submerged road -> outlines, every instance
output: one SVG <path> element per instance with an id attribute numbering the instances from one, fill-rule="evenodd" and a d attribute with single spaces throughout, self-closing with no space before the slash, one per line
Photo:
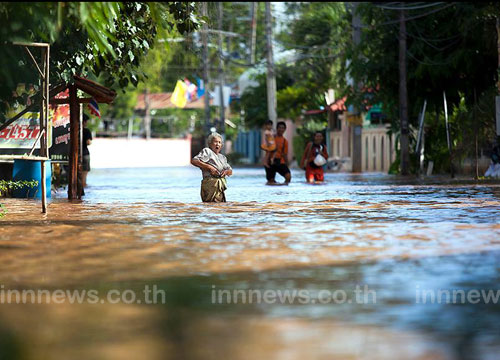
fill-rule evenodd
<path id="1" fill-rule="evenodd" d="M 326 184 L 306 185 L 302 171 L 293 171 L 290 186 L 266 187 L 263 169 L 237 169 L 228 181 L 227 204 L 201 204 L 199 193 L 201 172 L 193 167 L 145 169 L 97 169 L 90 172 L 84 201 L 69 203 L 63 190 L 52 197 L 46 217 L 40 214 L 39 204 L 32 200 L 4 199 L 7 214 L 0 221 L 0 354 L 13 358 L 38 358 L 41 352 L 51 359 L 82 358 L 123 359 L 221 359 L 327 359 L 336 358 L 369 359 L 490 359 L 500 352 L 500 268 L 500 185 L 454 181 L 438 178 L 419 180 L 376 174 L 326 174 Z M 25 300 L 16 301 L 24 290 L 62 291 L 62 301 L 29 301 L 38 293 L 26 293 Z M 87 293 L 79 300 L 67 298 L 68 290 Z"/>

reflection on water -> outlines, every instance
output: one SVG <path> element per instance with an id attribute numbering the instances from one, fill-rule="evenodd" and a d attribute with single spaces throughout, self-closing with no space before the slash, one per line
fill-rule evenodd
<path id="1" fill-rule="evenodd" d="M 237 169 L 228 183 L 227 204 L 202 204 L 199 197 L 200 171 L 194 168 L 146 169 L 92 170 L 84 202 L 68 203 L 62 190 L 51 201 L 48 214 L 41 217 L 38 202 L 6 198 L 7 216 L 0 220 L 0 283 L 10 289 L 132 289 L 139 294 L 146 284 L 155 285 L 167 293 L 166 305 L 120 304 L 0 305 L 0 353 L 13 358 L 38 358 L 41 352 L 51 359 L 82 358 L 169 358 L 203 359 L 220 358 L 244 359 L 263 358 L 289 359 L 320 358 L 419 358 L 488 358 L 499 351 L 500 315 L 496 304 L 416 304 L 417 291 L 445 289 L 500 289 L 498 262 L 500 247 L 500 185 L 442 181 L 424 182 L 381 175 L 326 174 L 326 185 L 306 185 L 302 172 L 293 172 L 293 181 L 288 187 L 266 187 L 262 169 Z M 295 290 L 304 289 L 316 294 L 323 289 L 352 292 L 360 284 L 376 291 L 375 303 L 318 304 L 314 303 L 212 304 L 213 289 Z"/>

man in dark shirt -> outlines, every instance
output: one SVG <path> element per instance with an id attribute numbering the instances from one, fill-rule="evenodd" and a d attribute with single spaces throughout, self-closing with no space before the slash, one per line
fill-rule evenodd
<path id="1" fill-rule="evenodd" d="M 86 181 L 88 173 L 90 170 L 90 156 L 88 148 L 88 145 L 91 145 L 92 139 L 92 135 L 90 130 L 86 127 L 88 119 L 89 119 L 88 115 L 84 114 L 83 117 L 82 140 L 82 187 L 85 188 L 86 186 Z"/>

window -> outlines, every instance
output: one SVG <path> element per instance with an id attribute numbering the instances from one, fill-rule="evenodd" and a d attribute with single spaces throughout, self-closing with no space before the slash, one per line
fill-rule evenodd
<path id="1" fill-rule="evenodd" d="M 339 112 L 330 112 L 329 115 L 329 125 L 332 131 L 341 131 L 341 120 L 339 116 Z"/>

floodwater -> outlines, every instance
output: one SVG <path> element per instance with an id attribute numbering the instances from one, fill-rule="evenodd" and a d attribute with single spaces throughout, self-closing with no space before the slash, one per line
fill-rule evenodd
<path id="1" fill-rule="evenodd" d="M 264 186 L 264 169 L 237 169 L 228 181 L 227 204 L 202 204 L 199 195 L 201 172 L 193 167 L 152 169 L 97 169 L 90 172 L 84 201 L 67 202 L 65 191 L 59 191 L 50 201 L 47 215 L 40 215 L 40 202 L 21 199 L 1 199 L 8 213 L 0 221 L 0 359 L 460 359 L 497 359 L 500 351 L 500 184 L 457 181 L 441 178 L 422 180 L 401 178 L 380 174 L 326 174 L 326 184 L 306 185 L 302 171 L 293 171 L 290 186 Z M 76 292 L 88 295 L 77 301 L 69 295 Z M 35 298 L 41 291 L 50 296 Z"/>

